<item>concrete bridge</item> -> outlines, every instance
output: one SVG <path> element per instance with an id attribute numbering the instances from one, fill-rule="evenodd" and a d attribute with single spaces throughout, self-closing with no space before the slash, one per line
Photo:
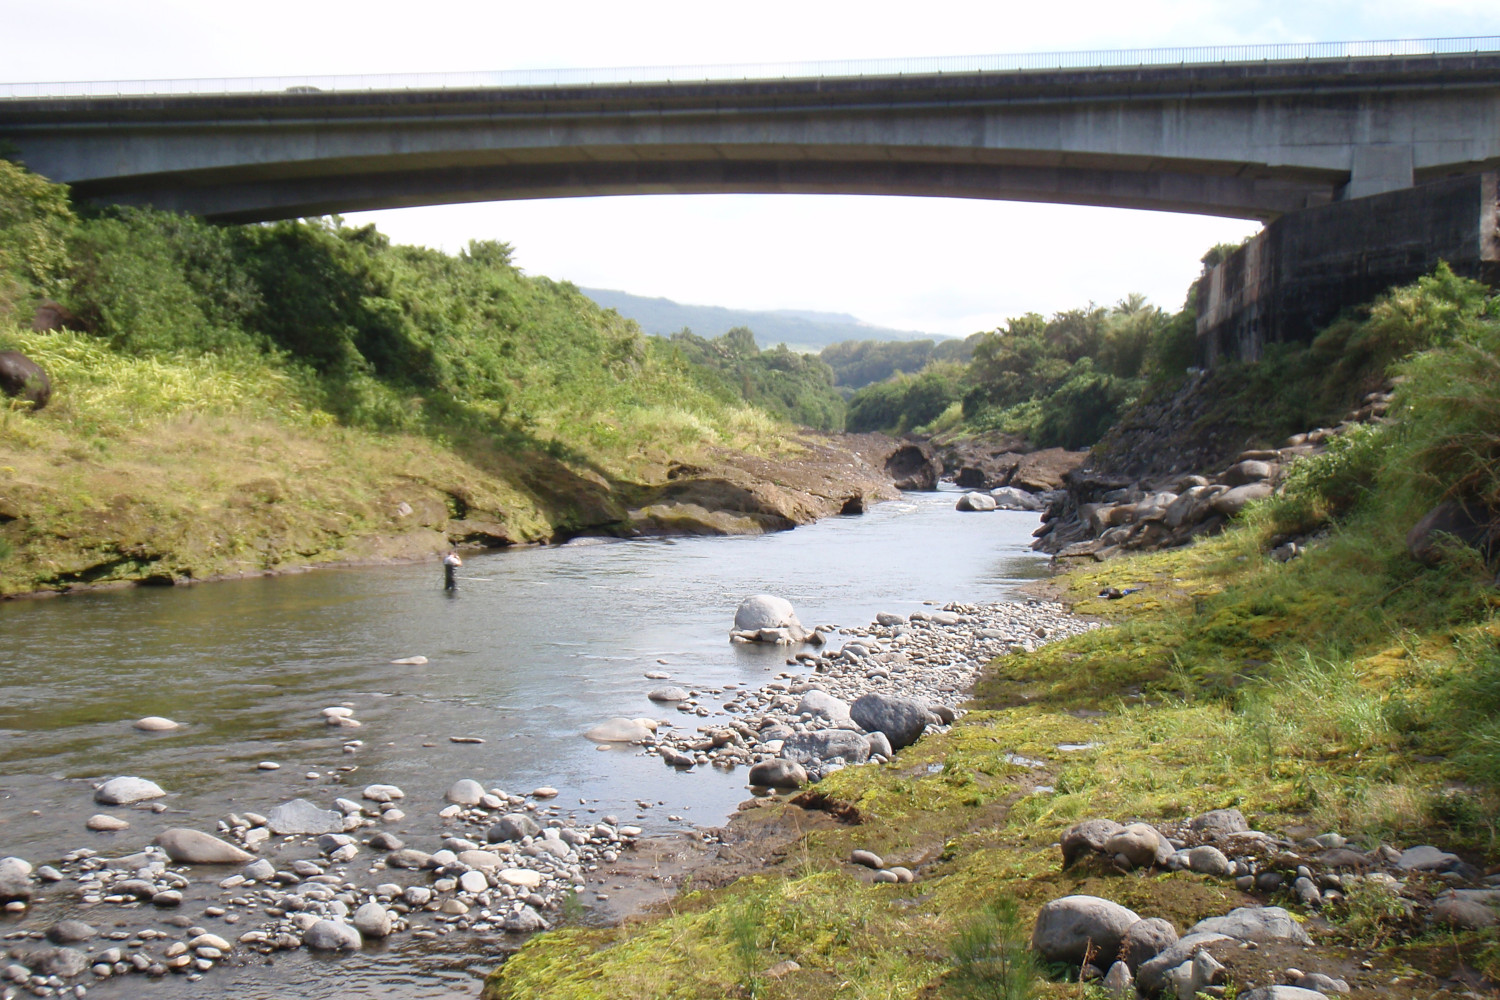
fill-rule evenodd
<path id="1" fill-rule="evenodd" d="M 395 78 L 369 89 L 303 85 L 257 90 L 254 81 L 205 81 L 195 88 L 245 92 L 110 95 L 28 93 L 27 85 L 0 88 L 0 142 L 38 173 L 71 185 L 78 198 L 190 212 L 216 220 L 246 222 L 370 209 L 493 200 L 650 193 L 847 193 L 1000 199 L 1136 208 L 1271 220 L 1287 213 L 1500 168 L 1500 38 L 1413 43 L 1202 50 L 1128 66 L 1130 53 L 1100 54 L 1091 67 L 996 69 L 977 63 L 943 71 L 885 71 L 723 80 L 428 86 Z"/>

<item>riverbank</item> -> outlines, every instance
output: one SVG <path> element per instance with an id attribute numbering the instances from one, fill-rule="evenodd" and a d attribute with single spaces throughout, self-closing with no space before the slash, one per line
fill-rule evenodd
<path id="1" fill-rule="evenodd" d="M 994 659 L 960 719 L 878 765 L 838 769 L 796 798 L 751 800 L 723 833 L 724 845 L 682 893 L 647 916 L 610 929 L 569 928 L 535 938 L 493 974 L 487 994 L 491 998 L 701 996 L 959 996 L 968 973 L 958 942 L 979 931 L 989 954 L 1025 955 L 1034 920 L 1046 904 L 1065 896 L 1099 896 L 1170 924 L 1172 937 L 1242 907 L 1282 906 L 1307 934 L 1211 949 L 1235 989 L 1301 981 L 1287 969 L 1343 981 L 1353 997 L 1472 995 L 1500 972 L 1492 911 L 1467 905 L 1494 891 L 1493 791 L 1455 778 L 1454 757 L 1420 750 L 1420 722 L 1398 730 L 1391 714 L 1442 702 L 1443 652 L 1493 635 L 1489 619 L 1433 621 L 1391 646 L 1393 622 L 1415 624 L 1414 605 L 1386 603 L 1384 622 L 1357 609 L 1365 595 L 1325 587 L 1342 556 L 1317 547 L 1287 564 L 1266 557 L 1264 524 L 1251 524 L 1195 546 L 1076 569 L 1051 584 L 1076 612 L 1110 618 L 1114 626 Z M 1084 850 L 1077 860 L 1058 849 L 1070 829 L 1087 820 L 1146 823 L 1167 849 L 1161 861 L 1139 868 Z M 1214 809 L 1238 809 L 1260 840 L 1213 841 L 1188 822 Z M 1076 996 L 1077 966 L 1049 966 L 1035 996 Z M 1185 848 L 1216 843 L 1227 864 L 1209 875 L 1190 867 Z M 1356 644 L 1354 658 L 1325 662 L 1296 654 L 1329 639 Z M 1219 664 L 1233 665 L 1234 687 L 1203 690 Z M 1097 595 L 1108 587 L 1136 591 L 1114 601 Z"/>
<path id="2" fill-rule="evenodd" d="M 169 585 L 244 577 L 326 565 L 357 565 L 430 558 L 452 546 L 475 550 L 560 541 L 579 535 L 751 534 L 785 529 L 897 495 L 884 463 L 898 445 L 878 435 L 828 435 L 795 431 L 747 408 L 703 417 L 691 427 L 655 427 L 647 414 L 633 413 L 627 452 L 605 447 L 585 453 L 550 442 L 468 434 L 386 433 L 334 424 L 325 411 L 309 408 L 292 375 L 262 363 L 202 356 L 137 362 L 115 356 L 91 338 L 57 332 L 30 336 L 26 346 L 51 369 L 57 387 L 50 405 L 38 412 L 0 408 L 0 598 L 134 584 Z M 654 444 L 636 448 L 629 443 L 637 433 Z"/>

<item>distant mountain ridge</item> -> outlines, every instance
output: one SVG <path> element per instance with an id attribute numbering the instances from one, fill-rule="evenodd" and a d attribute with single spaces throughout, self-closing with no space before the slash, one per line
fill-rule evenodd
<path id="1" fill-rule="evenodd" d="M 725 307 L 683 304 L 664 298 L 652 298 L 615 290 L 580 288 L 582 292 L 600 305 L 635 321 L 649 334 L 668 336 L 686 327 L 705 339 L 717 337 L 736 327 L 747 327 L 754 333 L 758 345 L 763 349 L 784 343 L 791 349 L 816 352 L 831 344 L 853 340 L 895 341 L 951 339 L 948 335 L 886 328 L 866 323 L 851 314 L 792 309 L 765 311 L 733 309 Z"/>

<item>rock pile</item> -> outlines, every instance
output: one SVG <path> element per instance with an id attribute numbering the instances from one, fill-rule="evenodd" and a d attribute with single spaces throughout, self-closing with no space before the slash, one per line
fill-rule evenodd
<path id="1" fill-rule="evenodd" d="M 749 767 L 751 786 L 793 789 L 846 765 L 886 760 L 931 727 L 948 726 L 984 664 L 995 657 L 1098 627 L 1069 614 L 1061 604 L 1030 600 L 984 605 L 950 604 L 941 609 L 904 615 L 883 613 L 868 627 L 842 630 L 847 639 L 839 649 L 799 652 L 787 663 L 805 668 L 801 672 L 784 672 L 754 691 L 731 685 L 702 692 L 689 689 L 676 707 L 680 713 L 709 716 L 706 695 L 720 696 L 729 721 L 701 725 L 694 734 L 664 726 L 635 740 L 672 766 L 687 769 L 698 766 Z"/>
<path id="2" fill-rule="evenodd" d="M 1066 830 L 1059 844 L 1065 869 L 1093 857 L 1123 870 L 1153 867 L 1233 880 L 1240 892 L 1285 892 L 1310 912 L 1338 908 L 1349 893 L 1376 891 L 1401 899 L 1412 921 L 1468 929 L 1495 926 L 1500 899 L 1500 876 L 1484 877 L 1456 856 L 1426 844 L 1401 851 L 1384 844 L 1368 853 L 1351 849 L 1343 837 L 1334 832 L 1296 841 L 1255 830 L 1238 810 L 1225 808 L 1164 827 L 1091 818 Z M 1277 943 L 1306 949 L 1314 943 L 1297 918 L 1278 906 L 1243 907 L 1195 923 L 1180 937 L 1168 920 L 1142 917 L 1109 901 L 1091 896 L 1067 896 L 1047 904 L 1038 915 L 1031 944 L 1047 961 L 1084 965 L 1085 978 L 1097 978 L 1111 996 L 1196 995 L 1222 985 L 1225 965 L 1239 948 Z M 1348 984 L 1330 975 L 1288 967 L 1285 983 L 1268 986 L 1284 992 L 1242 992 L 1240 996 L 1295 997 L 1288 990 L 1311 990 L 1310 997 L 1349 992 Z"/>
<path id="3" fill-rule="evenodd" d="M 1292 435 L 1279 448 L 1242 451 L 1229 466 L 1213 476 L 1175 473 L 1135 479 L 1083 466 L 1068 473 L 1067 491 L 1051 498 L 1033 547 L 1062 559 L 1082 558 L 1103 561 L 1126 551 L 1159 549 L 1184 544 L 1199 536 L 1216 533 L 1251 502 L 1272 496 L 1293 461 L 1325 451 L 1327 441 L 1360 423 L 1383 421 L 1393 398 L 1388 391 L 1372 393 L 1337 426 Z M 1272 554 L 1283 561 L 1299 554 L 1299 543 L 1292 539 Z"/>
<path id="4" fill-rule="evenodd" d="M 522 797 L 463 778 L 449 787 L 435 818 L 442 826 L 429 850 L 416 849 L 379 826 L 405 817 L 401 787 L 376 783 L 363 788 L 359 801 L 340 797 L 332 810 L 300 798 L 261 813 L 236 813 L 220 820 L 214 833 L 179 827 L 164 829 L 143 850 L 113 857 L 85 847 L 65 854 L 55 865 L 35 867 L 20 857 L 0 858 L 0 902 L 8 912 L 23 914 L 38 904 L 72 902 L 91 907 L 115 907 L 145 923 L 162 920 L 181 934 L 146 926 L 102 934 L 78 920 L 62 920 L 45 929 L 10 930 L 0 953 L 0 977 L 37 995 L 84 995 L 86 982 L 133 974 L 183 974 L 194 981 L 221 963 L 243 964 L 261 955 L 301 948 L 332 953 L 356 951 L 369 941 L 400 935 L 429 939 L 456 932 L 526 934 L 546 929 L 565 898 L 583 891 L 587 872 L 617 860 L 644 832 L 610 817 L 578 823 L 561 816 L 559 808 L 545 804 L 558 793 L 546 786 Z M 149 780 L 116 778 L 99 787 L 96 797 L 144 802 L 164 793 Z M 206 895 L 208 902 L 197 921 L 179 912 Z M 203 924 L 209 920 L 235 929 L 214 934 Z M 0 996 L 12 997 L 16 990 L 0 982 Z M 86 947 L 100 937 L 104 947 Z"/>

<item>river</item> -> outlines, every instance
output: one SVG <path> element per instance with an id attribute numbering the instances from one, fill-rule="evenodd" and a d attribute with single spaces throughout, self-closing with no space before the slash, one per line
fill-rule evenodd
<path id="1" fill-rule="evenodd" d="M 555 786 L 565 813 L 615 815 L 652 833 L 720 825 L 747 794 L 744 771 L 675 771 L 630 746 L 601 751 L 579 733 L 610 716 L 666 718 L 690 729 L 704 721 L 650 703 L 648 670 L 694 690 L 759 685 L 784 668 L 786 650 L 730 644 L 726 636 L 741 598 L 765 591 L 791 600 L 805 624 L 864 625 L 879 611 L 911 612 L 931 603 L 997 601 L 1046 571 L 1046 561 L 1029 550 L 1034 513 L 956 513 L 953 492 L 906 495 L 868 511 L 768 536 L 594 542 L 475 555 L 465 560 L 457 593 L 444 594 L 436 564 L 336 569 L 183 588 L 142 588 L 0 604 L 0 852 L 43 865 L 80 846 L 111 855 L 139 850 L 165 825 L 205 829 L 231 810 L 261 812 L 298 795 L 326 805 L 375 781 L 402 786 L 407 819 L 393 829 L 412 846 L 435 850 L 434 815 L 449 784 L 462 776 L 523 794 L 542 784 Z M 400 940 L 344 958 L 322 959 L 299 952 L 277 954 L 274 966 L 217 967 L 199 984 L 174 975 L 150 984 L 136 975 L 89 986 L 97 997 L 228 995 L 242 998 L 369 996 L 404 1000 L 472 995 L 496 960 L 493 950 L 455 936 L 436 941 Z M 89 833 L 83 822 L 96 811 L 90 782 L 122 773 L 150 778 L 168 791 L 168 813 L 130 812 L 131 830 Z M 0 915 L 0 933 L 45 928 L 63 916 L 81 916 L 102 930 L 154 927 L 152 908 L 88 907 L 52 889 L 23 917 Z M 353 707 L 360 729 L 329 729 L 319 711 L 337 703 Z M 137 733 L 130 723 L 152 714 L 185 724 L 173 733 Z M 201 916 L 203 900 L 183 911 L 232 941 L 238 930 Z M 424 666 L 398 666 L 392 659 L 426 655 Z"/>

